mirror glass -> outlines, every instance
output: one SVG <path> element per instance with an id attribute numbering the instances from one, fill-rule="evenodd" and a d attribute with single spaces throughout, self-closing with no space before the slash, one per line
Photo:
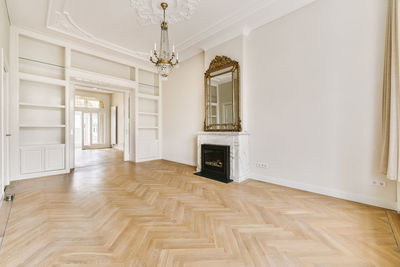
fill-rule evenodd
<path id="1" fill-rule="evenodd" d="M 240 131 L 241 129 L 240 125 L 239 94 L 239 67 L 237 62 L 232 62 L 226 67 L 222 66 L 218 68 L 218 70 L 206 72 L 205 80 L 206 92 L 206 108 L 205 131 Z"/>

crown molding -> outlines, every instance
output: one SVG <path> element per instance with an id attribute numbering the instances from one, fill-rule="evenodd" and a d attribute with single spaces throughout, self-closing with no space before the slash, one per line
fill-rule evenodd
<path id="1" fill-rule="evenodd" d="M 182 62 L 200 53 L 223 43 L 241 35 L 247 36 L 255 29 L 263 25 L 273 21 L 309 4 L 317 0 L 258 0 L 253 5 L 246 10 L 239 10 L 233 14 L 223 18 L 200 32 L 194 34 L 176 46 L 180 53 Z M 70 11 L 70 0 L 49 0 L 47 23 L 47 28 L 60 33 L 124 54 L 128 55 L 140 60 L 148 61 L 149 54 L 145 52 L 134 51 L 97 37 L 85 30 L 76 23 L 72 17 Z M 143 10 L 150 8 L 147 0 L 131 0 L 132 3 L 136 2 L 143 6 Z M 193 10 L 200 0 L 186 0 Z M 148 20 L 154 21 L 156 17 L 148 18 Z M 151 0 L 151 5 L 153 5 L 155 0 Z M 147 10 L 145 16 L 150 16 Z M 158 6 L 159 1 L 156 1 Z"/>
<path id="2" fill-rule="evenodd" d="M 50 0 L 48 8 L 48 14 L 46 26 L 49 29 L 66 35 L 86 41 L 90 43 L 104 47 L 115 51 L 124 54 L 128 55 L 141 60 L 148 61 L 149 55 L 150 54 L 138 51 L 134 51 L 115 44 L 102 39 L 98 38 L 86 31 L 77 24 L 73 19 L 70 13 L 70 0 Z"/>
<path id="3" fill-rule="evenodd" d="M 264 1 L 260 0 L 258 5 L 254 5 L 252 9 L 239 15 L 233 15 L 218 22 L 209 27 L 205 30 L 177 45 L 178 48 L 182 51 L 191 47 L 197 47 L 205 51 L 237 37 L 242 35 L 246 37 L 254 30 L 259 27 L 289 14 L 316 1 L 317 0 L 274 0 Z"/>
<path id="4" fill-rule="evenodd" d="M 200 42 L 205 40 L 215 34 L 220 32 L 252 15 L 256 11 L 266 7 L 279 0 L 266 0 L 268 1 L 259 0 L 257 4 L 253 5 L 248 11 L 243 12 L 243 10 L 239 10 L 233 14 L 229 16 L 223 18 L 219 20 L 202 31 L 195 34 L 177 45 L 179 48 L 183 50 L 187 48 L 197 44 Z M 243 27 L 241 25 L 240 29 Z"/>

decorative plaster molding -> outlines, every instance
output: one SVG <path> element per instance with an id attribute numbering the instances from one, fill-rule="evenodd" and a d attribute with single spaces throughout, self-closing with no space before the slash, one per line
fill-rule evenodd
<path id="1" fill-rule="evenodd" d="M 94 72 L 86 71 L 74 68 L 69 68 L 68 71 L 72 81 L 76 82 L 85 83 L 98 86 L 119 88 L 118 89 L 130 90 L 133 88 L 137 88 L 137 82 L 121 79 L 106 75 L 99 74 Z"/>
<path id="2" fill-rule="evenodd" d="M 83 29 L 74 21 L 70 13 L 70 0 L 50 0 L 49 5 L 47 23 L 47 28 L 91 43 L 97 45 L 116 51 L 120 53 L 129 55 L 133 57 L 141 60 L 148 61 L 149 55 L 148 53 L 136 51 L 133 51 L 96 37 Z"/>
<path id="3" fill-rule="evenodd" d="M 202 31 L 194 33 L 185 40 L 178 43 L 176 47 L 181 51 L 181 62 L 199 53 L 236 37 L 242 34 L 247 35 L 254 29 L 316 1 L 317 0 L 258 0 L 244 10 L 238 10 L 236 13 L 222 18 Z M 99 38 L 91 34 L 75 23 L 70 12 L 69 6 L 70 0 L 49 0 L 49 5 L 47 23 L 47 28 L 118 52 L 147 62 L 149 55 L 147 52 L 134 51 Z M 173 18 L 173 10 L 167 12 L 167 17 L 170 22 L 176 22 L 184 20 L 190 17 L 199 4 L 200 0 L 166 0 L 171 7 L 179 6 L 182 11 Z M 130 0 L 133 7 L 140 6 L 144 11 L 144 20 L 152 21 L 158 25 L 161 17 L 161 12 L 160 1 L 150 0 Z M 150 12 L 150 9 L 157 10 L 158 14 L 149 17 L 145 12 Z M 185 11 L 185 6 L 190 9 Z"/>
<path id="4" fill-rule="evenodd" d="M 136 9 L 138 23 L 142 25 L 155 24 L 159 24 L 162 20 L 163 15 L 163 11 L 160 5 L 160 0 L 130 0 L 132 7 Z M 167 22 L 171 24 L 181 22 L 190 19 L 199 5 L 200 0 L 165 0 L 164 2 L 168 3 L 169 7 L 166 17 Z"/>
<path id="5" fill-rule="evenodd" d="M 194 34 L 185 40 L 177 44 L 177 47 L 181 52 L 191 47 L 196 46 L 205 51 L 222 43 L 241 35 L 247 36 L 255 29 L 274 20 L 286 15 L 317 0 L 259 0 L 248 6 L 250 8 L 243 10 L 239 10 L 235 13 L 222 18 L 203 30 Z M 196 54 L 198 52 L 193 52 L 186 58 L 188 58 Z"/>

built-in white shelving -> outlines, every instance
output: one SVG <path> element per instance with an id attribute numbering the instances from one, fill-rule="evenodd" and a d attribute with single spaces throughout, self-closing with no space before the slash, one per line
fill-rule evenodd
<path id="1" fill-rule="evenodd" d="M 19 158 L 19 175 L 23 177 L 34 175 L 40 175 L 51 174 L 57 171 L 67 171 L 66 150 L 68 131 L 66 122 L 68 121 L 67 113 L 68 83 L 66 79 L 65 68 L 64 64 L 65 60 L 65 48 L 36 39 L 20 35 L 19 40 L 18 73 L 17 77 L 18 81 L 18 124 L 19 130 L 18 134 Z"/>
<path id="2" fill-rule="evenodd" d="M 137 128 L 142 129 L 159 129 L 159 127 L 152 127 L 140 126 Z"/>
<path id="3" fill-rule="evenodd" d="M 154 116 L 159 116 L 159 114 L 158 113 L 146 112 L 140 112 L 137 114 L 141 115 Z"/>
<path id="4" fill-rule="evenodd" d="M 156 100 L 160 99 L 159 98 L 159 96 L 149 95 L 141 93 L 138 94 L 139 98 L 149 99 Z"/>
<path id="5" fill-rule="evenodd" d="M 64 109 L 67 107 L 64 105 L 54 105 L 38 104 L 32 103 L 20 102 L 19 104 L 20 106 L 29 107 L 47 108 L 50 109 Z"/>
<path id="6" fill-rule="evenodd" d="M 33 125 L 25 124 L 20 124 L 20 127 L 23 128 L 64 128 L 67 126 L 65 125 L 47 125 L 31 124 Z"/>
<path id="7" fill-rule="evenodd" d="M 161 116 L 160 115 L 161 105 L 160 86 L 160 82 L 158 74 L 142 70 L 139 69 L 137 103 L 138 107 L 137 126 L 137 161 L 140 161 L 160 158 L 161 150 L 161 145 L 160 138 L 161 134 L 160 123 Z"/>
<path id="8" fill-rule="evenodd" d="M 66 81 L 64 80 L 56 79 L 48 77 L 32 74 L 20 72 L 19 74 L 19 78 L 22 80 L 25 80 L 30 81 L 43 83 L 57 85 L 62 86 L 66 86 Z"/>
<path id="9" fill-rule="evenodd" d="M 124 93 L 124 120 L 129 127 L 125 130 L 124 158 L 127 160 L 140 161 L 152 160 L 161 158 L 161 126 L 162 112 L 161 105 L 162 89 L 159 75 L 151 68 L 140 63 L 134 64 L 129 60 L 95 49 L 87 49 L 20 28 L 14 27 L 11 31 L 10 57 L 11 61 L 11 84 L 14 89 L 10 97 L 11 114 L 10 161 L 11 179 L 14 180 L 66 173 L 73 167 L 74 157 L 74 131 L 71 131 L 74 126 L 74 108 L 72 104 L 74 97 L 74 91 L 77 86 L 87 86 L 107 90 L 113 90 Z"/>

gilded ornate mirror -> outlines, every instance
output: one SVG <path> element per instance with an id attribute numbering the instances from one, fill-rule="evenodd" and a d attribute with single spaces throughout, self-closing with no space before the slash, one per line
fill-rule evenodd
<path id="1" fill-rule="evenodd" d="M 238 62 L 224 56 L 216 56 L 214 60 L 210 64 L 209 68 L 205 74 L 205 114 L 204 131 L 241 131 L 240 106 L 240 70 Z"/>

